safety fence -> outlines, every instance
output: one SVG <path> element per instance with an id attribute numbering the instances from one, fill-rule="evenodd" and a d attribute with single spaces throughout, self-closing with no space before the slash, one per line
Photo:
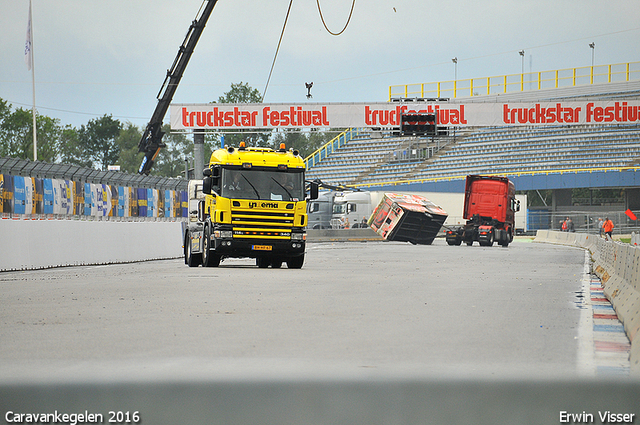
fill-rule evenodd
<path id="1" fill-rule="evenodd" d="M 128 174 L 117 171 L 104 171 L 63 164 L 54 164 L 11 158 L 0 158 L 0 214 L 3 219 L 63 219 L 131 221 L 150 220 L 183 220 L 188 216 L 187 181 L 183 179 Z"/>
<path id="2" fill-rule="evenodd" d="M 389 100 L 400 98 L 452 98 L 502 94 L 525 91 L 568 87 L 617 82 L 626 82 L 640 79 L 640 62 L 622 63 L 592 66 L 515 74 L 447 81 L 399 85 L 389 86 Z"/>
<path id="3" fill-rule="evenodd" d="M 539 230 L 535 239 L 536 242 L 542 242 L 581 247 L 590 250 L 592 261 L 592 270 L 601 280 L 604 286 L 604 293 L 611 302 L 620 320 L 631 343 L 630 362 L 630 368 L 633 374 L 640 374 L 640 247 L 607 240 L 598 236 L 581 233 L 574 233 Z"/>

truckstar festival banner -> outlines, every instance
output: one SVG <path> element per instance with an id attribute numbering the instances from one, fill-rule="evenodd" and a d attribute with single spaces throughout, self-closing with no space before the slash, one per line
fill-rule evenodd
<path id="1" fill-rule="evenodd" d="M 175 130 L 204 129 L 224 129 L 233 130 L 267 128 L 284 128 L 399 127 L 402 114 L 437 114 L 437 125 L 462 127 L 475 126 L 560 125 L 575 124 L 628 124 L 640 122 L 640 101 L 554 102 L 526 103 L 471 103 L 461 104 L 442 102 L 415 102 L 366 103 L 316 103 L 294 104 L 172 104 L 170 110 L 171 128 Z"/>

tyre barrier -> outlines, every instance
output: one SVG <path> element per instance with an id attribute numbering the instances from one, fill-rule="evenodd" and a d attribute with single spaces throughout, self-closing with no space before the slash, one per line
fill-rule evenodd
<path id="1" fill-rule="evenodd" d="M 624 327 L 626 333 L 631 343 L 630 360 L 630 369 L 633 374 L 640 374 L 640 247 L 635 245 L 606 240 L 596 235 L 563 232 L 544 230 L 538 230 L 534 242 L 551 243 L 579 247 L 589 250 L 592 262 L 591 269 L 602 281 L 604 293 L 611 303 Z"/>

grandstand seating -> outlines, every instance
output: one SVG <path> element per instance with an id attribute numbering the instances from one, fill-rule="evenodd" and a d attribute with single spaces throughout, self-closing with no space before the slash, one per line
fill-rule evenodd
<path id="1" fill-rule="evenodd" d="M 579 168 L 620 167 L 629 165 L 640 157 L 640 124 L 599 126 L 594 125 L 529 127 L 519 128 L 499 127 L 468 130 L 457 137 L 449 138 L 451 141 L 440 155 L 426 159 L 417 159 L 408 154 L 405 158 L 394 155 L 405 143 L 402 138 L 394 137 L 379 139 L 360 139 L 351 141 L 309 170 L 308 175 L 311 179 L 318 178 L 328 183 L 337 184 L 374 183 L 491 173 L 511 173 Z"/>
<path id="2" fill-rule="evenodd" d="M 333 184 L 378 184 L 398 181 L 453 177 L 459 177 L 471 174 L 515 174 L 519 172 L 630 166 L 640 163 L 640 124 L 628 125 L 559 125 L 515 127 L 470 128 L 456 131 L 455 136 L 441 137 L 432 140 L 389 136 L 380 138 L 368 137 L 365 130 L 359 130 L 357 139 L 351 140 L 309 169 L 307 177 Z M 514 93 L 497 96 L 484 96 L 458 100 L 462 102 L 491 101 L 547 101 L 565 99 L 583 100 L 587 99 L 640 99 L 640 80 L 623 84 L 608 84 Z M 424 148 L 430 151 L 428 155 L 421 155 Z M 416 145 L 420 151 L 414 155 Z"/>

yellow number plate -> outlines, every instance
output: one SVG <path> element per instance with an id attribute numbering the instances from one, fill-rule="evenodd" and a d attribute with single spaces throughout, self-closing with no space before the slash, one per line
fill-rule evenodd
<path id="1" fill-rule="evenodd" d="M 252 245 L 252 250 L 269 251 L 273 250 L 272 249 L 272 246 L 264 245 Z"/>

